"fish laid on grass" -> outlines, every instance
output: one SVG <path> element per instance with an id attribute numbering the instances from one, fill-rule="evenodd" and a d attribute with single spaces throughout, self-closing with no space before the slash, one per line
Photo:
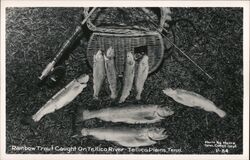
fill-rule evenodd
<path id="1" fill-rule="evenodd" d="M 226 113 L 222 110 L 217 107 L 216 106 L 213 102 L 196 93 L 189 91 L 184 90 L 182 89 L 178 89 L 174 90 L 170 88 L 166 88 L 168 89 L 163 90 L 164 93 L 172 98 L 177 102 L 190 107 L 198 107 L 205 110 L 205 111 L 212 112 L 213 112 L 220 116 L 221 118 L 226 116 Z"/>
<path id="2" fill-rule="evenodd" d="M 90 111 L 86 110 L 80 111 L 80 115 L 79 120 L 82 121 L 94 118 L 97 118 L 105 121 L 118 122 L 123 122 L 132 124 L 141 123 L 153 123 L 158 122 L 170 115 L 174 114 L 175 113 L 171 109 L 166 106 L 154 105 L 149 104 L 147 105 L 130 105 L 123 107 L 117 107 L 105 108 L 98 110 L 94 111 Z"/>
<path id="3" fill-rule="evenodd" d="M 141 94 L 143 90 L 144 84 L 147 78 L 149 70 L 148 57 L 147 55 L 144 55 L 140 61 L 138 67 L 138 71 L 137 75 L 135 79 L 135 85 L 137 93 L 136 98 L 138 100 L 142 99 L 141 98 Z"/>
<path id="4" fill-rule="evenodd" d="M 87 85 L 88 79 L 89 81 L 89 76 L 85 74 L 84 74 L 79 77 L 80 78 L 75 79 L 68 84 L 67 86 L 62 89 L 56 94 L 41 108 L 40 108 L 38 112 L 32 116 L 32 119 L 36 122 L 38 122 L 41 118 L 47 114 L 52 113 L 59 109 L 68 104 L 78 96 Z"/>
<path id="5" fill-rule="evenodd" d="M 115 54 L 114 56 L 114 50 L 111 46 L 107 51 L 107 53 L 108 54 L 104 55 L 105 62 L 105 66 L 107 77 L 109 83 L 109 87 L 111 91 L 111 99 L 115 99 L 117 96 L 117 78 L 115 65 L 114 58 Z"/>
<path id="6" fill-rule="evenodd" d="M 124 76 L 123 87 L 121 96 L 119 102 L 120 103 L 124 102 L 126 99 L 130 94 L 131 88 L 132 90 L 133 83 L 135 72 L 135 62 L 133 54 L 130 52 L 127 53 L 125 68 L 125 72 L 123 76 Z"/>
<path id="7" fill-rule="evenodd" d="M 105 78 L 105 72 L 104 57 L 101 50 L 99 50 L 93 58 L 93 84 L 94 96 L 93 94 L 94 99 L 98 99 L 98 96 L 102 85 Z"/>
<path id="8" fill-rule="evenodd" d="M 157 143 L 157 141 L 163 140 L 167 138 L 166 131 L 165 129 L 161 128 L 151 127 L 153 128 L 139 128 L 119 127 L 110 127 L 106 128 L 102 127 L 100 128 L 83 128 L 81 131 L 81 135 L 79 136 L 93 136 L 95 139 L 99 140 L 103 140 L 110 141 L 116 144 L 127 147 L 132 147 L 149 146 Z"/>

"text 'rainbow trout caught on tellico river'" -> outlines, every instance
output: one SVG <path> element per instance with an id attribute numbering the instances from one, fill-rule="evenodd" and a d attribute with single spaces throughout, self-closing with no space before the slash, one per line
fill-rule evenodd
<path id="1" fill-rule="evenodd" d="M 131 105 L 123 107 L 117 107 L 105 108 L 98 110 L 94 111 L 90 111 L 86 110 L 80 111 L 80 115 L 79 120 L 83 121 L 88 119 L 97 118 L 105 121 L 118 122 L 123 122 L 132 124 L 141 123 L 153 123 L 158 122 L 167 117 L 174 114 L 174 111 L 173 111 L 169 108 L 167 106 L 153 105 L 147 104 L 149 105 Z"/>
<path id="2" fill-rule="evenodd" d="M 77 97 L 87 85 L 88 79 L 89 81 L 89 76 L 85 74 L 84 74 L 79 77 L 80 78 L 75 79 L 68 84 L 67 86 L 62 89 L 49 100 L 37 113 L 32 116 L 32 119 L 36 122 L 37 122 L 45 115 L 49 113 L 51 113 L 59 109 L 68 104 Z"/>
<path id="3" fill-rule="evenodd" d="M 149 70 L 148 57 L 147 55 L 144 55 L 140 61 L 138 66 L 138 70 L 137 70 L 138 72 L 135 79 L 135 85 L 137 93 L 136 99 L 139 100 L 141 99 L 141 94 L 143 90 L 144 84 L 147 78 Z"/>
<path id="4" fill-rule="evenodd" d="M 164 92 L 164 93 L 172 98 L 177 102 L 190 107 L 198 107 L 205 110 L 206 111 L 210 112 L 214 112 L 220 116 L 221 118 L 226 116 L 226 113 L 222 110 L 217 107 L 216 106 L 213 102 L 196 93 L 180 89 L 172 90 L 174 89 L 168 88 L 162 91 Z"/>
<path id="5" fill-rule="evenodd" d="M 123 76 L 124 76 L 123 86 L 122 95 L 121 95 L 119 103 L 121 103 L 125 101 L 126 99 L 130 94 L 131 88 L 132 90 L 133 83 L 135 72 L 135 62 L 133 54 L 130 52 L 128 52 L 126 57 L 125 72 Z"/>
<path id="6" fill-rule="evenodd" d="M 95 56 L 94 54 L 93 61 L 93 84 L 94 96 L 93 94 L 94 99 L 98 99 L 98 96 L 102 85 L 105 78 L 105 72 L 104 57 L 101 50 L 99 50 Z"/>
<path id="7" fill-rule="evenodd" d="M 106 128 L 102 127 L 100 128 L 83 128 L 81 131 L 81 135 L 79 136 L 92 136 L 96 139 L 99 140 L 103 140 L 110 141 L 119 145 L 127 147 L 132 147 L 149 146 L 157 143 L 157 141 L 163 140 L 167 138 L 166 131 L 164 130 L 166 129 L 153 127 L 149 128 L 139 128 L 119 127 L 110 127 Z"/>
<path id="8" fill-rule="evenodd" d="M 114 50 L 111 46 L 107 51 L 107 53 L 108 54 L 104 55 L 105 62 L 105 66 L 107 77 L 109 83 L 109 87 L 111 91 L 111 99 L 115 99 L 117 96 L 117 78 L 115 64 L 114 59 L 115 53 L 114 55 Z"/>

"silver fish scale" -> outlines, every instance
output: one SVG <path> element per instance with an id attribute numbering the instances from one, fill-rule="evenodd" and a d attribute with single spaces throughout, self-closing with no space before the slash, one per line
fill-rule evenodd
<path id="1" fill-rule="evenodd" d="M 134 48 L 142 46 L 147 46 L 148 51 L 149 63 L 149 73 L 150 73 L 157 69 L 157 68 L 160 64 L 163 58 L 163 50 L 164 52 L 163 42 L 162 38 L 159 33 L 155 32 L 151 32 L 145 33 L 138 32 L 138 34 L 119 34 L 97 33 L 93 33 L 88 44 L 87 51 L 87 58 L 89 63 L 93 68 L 93 57 L 97 52 L 100 48 L 105 54 L 106 52 L 109 47 L 113 47 L 115 55 L 115 63 L 118 75 L 122 78 L 125 68 L 125 64 L 126 56 L 127 52 L 132 52 L 133 55 L 134 53 Z"/>

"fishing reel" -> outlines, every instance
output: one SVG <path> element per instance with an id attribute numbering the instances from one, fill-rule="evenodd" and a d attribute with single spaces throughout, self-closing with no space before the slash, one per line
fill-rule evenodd
<path id="1" fill-rule="evenodd" d="M 38 82 L 38 86 L 46 85 L 47 86 L 50 88 L 53 88 L 54 87 L 62 80 L 66 73 L 66 69 L 65 65 L 60 65 L 56 66 L 53 70 L 45 79 L 41 80 Z"/>
<path id="2" fill-rule="evenodd" d="M 47 82 L 47 86 L 52 87 L 56 86 L 56 84 L 57 84 L 62 80 L 66 73 L 66 67 L 62 65 L 58 66 L 56 66 L 53 72 L 48 78 Z"/>

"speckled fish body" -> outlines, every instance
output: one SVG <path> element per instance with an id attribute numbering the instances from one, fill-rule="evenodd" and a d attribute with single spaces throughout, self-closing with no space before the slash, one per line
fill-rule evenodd
<path id="1" fill-rule="evenodd" d="M 96 139 L 99 140 L 103 140 L 110 141 L 119 145 L 127 147 L 132 147 L 149 146 L 157 143 L 157 141 L 166 139 L 167 137 L 165 129 L 161 128 L 153 128 L 155 127 L 149 128 L 139 128 L 119 127 L 111 127 L 107 128 L 101 127 L 103 128 L 83 128 L 81 131 L 81 136 L 92 136 Z"/>
<path id="2" fill-rule="evenodd" d="M 148 57 L 147 55 L 144 55 L 140 61 L 138 67 L 138 71 L 137 75 L 135 79 L 135 85 L 137 93 L 136 98 L 138 100 L 142 99 L 141 98 L 141 94 L 143 90 L 144 84 L 147 78 L 149 70 Z"/>
<path id="3" fill-rule="evenodd" d="M 49 113 L 51 113 L 59 109 L 68 104 L 78 96 L 87 85 L 88 79 L 89 81 L 89 76 L 84 74 L 79 77 L 80 78 L 75 79 L 68 84 L 67 86 L 62 89 L 49 100 L 37 113 L 32 116 L 32 119 L 36 122 L 40 120 L 43 116 Z"/>
<path id="4" fill-rule="evenodd" d="M 204 110 L 209 112 L 213 112 L 220 116 L 221 118 L 226 116 L 226 114 L 224 111 L 220 109 L 211 101 L 196 93 L 189 91 L 187 91 L 182 89 L 178 89 L 174 90 L 170 88 L 166 88 L 168 89 L 163 90 L 164 93 L 172 98 L 177 102 L 190 107 L 198 107 Z"/>
<path id="5" fill-rule="evenodd" d="M 107 53 L 108 54 L 104 55 L 105 62 L 105 66 L 107 77 L 109 83 L 109 87 L 111 92 L 111 99 L 115 99 L 117 96 L 117 78 L 115 64 L 114 59 L 115 53 L 114 55 L 114 50 L 111 46 L 107 51 Z"/>
<path id="6" fill-rule="evenodd" d="M 120 107 L 104 108 L 100 110 L 92 111 L 85 110 L 80 113 L 81 114 L 82 114 L 81 120 L 85 120 L 93 118 L 97 118 L 105 121 L 118 122 L 123 122 L 131 124 L 152 123 L 158 122 L 170 115 L 174 114 L 174 113 L 171 109 L 166 106 L 153 105 L 149 104 L 147 105 L 131 105 L 123 107 Z"/>
<path id="7" fill-rule="evenodd" d="M 95 56 L 94 54 L 93 61 L 93 84 L 94 96 L 93 94 L 94 99 L 98 99 L 98 96 L 102 85 L 105 78 L 105 73 L 104 56 L 102 54 L 101 50 L 99 50 Z"/>
<path id="8" fill-rule="evenodd" d="M 121 103 L 125 101 L 126 99 L 130 94 L 130 92 L 132 88 L 134 79 L 135 71 L 135 62 L 133 54 L 130 52 L 127 53 L 126 61 L 124 77 L 122 93 L 122 95 L 121 95 L 119 103 Z"/>

